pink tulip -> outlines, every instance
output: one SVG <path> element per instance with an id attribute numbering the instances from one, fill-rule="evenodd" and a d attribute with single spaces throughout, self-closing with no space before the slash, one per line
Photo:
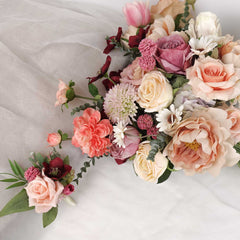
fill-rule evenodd
<path id="1" fill-rule="evenodd" d="M 126 18 L 127 24 L 136 27 L 145 26 L 150 23 L 150 11 L 147 3 L 139 2 L 135 2 L 131 3 L 128 3 L 124 6 L 123 11 Z"/>

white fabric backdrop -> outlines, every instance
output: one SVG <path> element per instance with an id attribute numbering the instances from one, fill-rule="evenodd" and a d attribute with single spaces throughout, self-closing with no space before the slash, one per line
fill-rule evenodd
<path id="1" fill-rule="evenodd" d="M 86 94 L 87 84 L 86 77 L 95 75 L 105 58 L 101 51 L 105 46 L 104 36 L 115 34 L 118 26 L 126 27 L 121 10 L 127 0 L 50 0 L 0 0 L 0 120 L 1 132 L 0 151 L 1 155 L 0 172 L 10 171 L 7 159 L 15 160 L 25 167 L 29 166 L 27 159 L 31 151 L 48 152 L 46 137 L 49 132 L 53 132 L 60 128 L 72 135 L 72 118 L 69 110 L 61 111 L 53 106 L 59 78 L 67 82 L 71 79 L 77 83 L 76 89 L 79 94 Z M 32 211 L 12 215 L 0 218 L 0 240 L 25 239 L 48 240 L 57 239 L 112 240 L 129 239 L 133 240 L 158 239 L 178 240 L 225 239 L 232 240 L 239 239 L 240 209 L 239 205 L 240 197 L 240 170 L 236 167 L 223 169 L 219 177 L 215 178 L 206 174 L 188 178 L 181 172 L 173 173 L 168 181 L 160 185 L 154 185 L 143 181 L 135 176 L 130 162 L 119 166 L 111 158 L 97 160 L 96 166 L 91 168 L 80 183 L 76 192 L 72 195 L 77 202 L 77 207 L 68 206 L 65 202 L 60 203 L 59 214 L 55 222 L 43 230 L 41 216 Z M 239 12 L 240 2 L 232 0 L 228 0 L 227 3 L 216 0 L 198 0 L 197 11 L 210 10 L 218 14 L 221 20 L 224 33 L 231 33 L 240 38 L 240 31 L 237 26 L 240 20 Z M 82 166 L 84 158 L 80 151 L 67 142 L 61 152 L 70 156 L 73 167 L 77 170 Z M 0 208 L 14 195 L 16 190 L 3 190 L 8 184 L 0 183 Z M 112 69 L 116 70 L 125 64 L 121 52 L 112 52 L 113 60 Z"/>

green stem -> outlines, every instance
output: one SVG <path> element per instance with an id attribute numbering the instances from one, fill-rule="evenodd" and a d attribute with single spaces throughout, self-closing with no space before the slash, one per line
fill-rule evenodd
<path id="1" fill-rule="evenodd" d="M 106 75 L 107 79 L 115 85 L 117 84 L 107 75 L 107 77 Z"/>
<path id="2" fill-rule="evenodd" d="M 178 170 L 169 168 L 169 167 L 168 165 L 167 169 L 172 172 L 176 172 L 180 170 Z"/>
<path id="3" fill-rule="evenodd" d="M 94 101 L 98 101 L 94 98 L 84 97 L 83 96 L 75 95 L 76 98 L 84 99 Z"/>

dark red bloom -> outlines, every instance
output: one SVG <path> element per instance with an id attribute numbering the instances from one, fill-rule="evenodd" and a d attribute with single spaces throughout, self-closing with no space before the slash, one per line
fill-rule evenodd
<path id="1" fill-rule="evenodd" d="M 122 33 L 122 29 L 120 26 L 118 29 L 118 32 L 116 36 L 112 36 L 110 37 L 106 40 L 107 44 L 107 46 L 104 50 L 103 53 L 108 54 L 115 48 L 115 44 L 112 43 L 112 39 L 113 40 L 116 42 L 120 42 Z"/>
<path id="2" fill-rule="evenodd" d="M 87 77 L 89 78 L 86 78 L 90 80 L 88 84 L 90 84 L 94 82 L 103 77 L 108 70 L 111 63 L 111 57 L 108 55 L 104 64 L 101 68 L 97 76 L 93 77 Z"/>
<path id="3" fill-rule="evenodd" d="M 118 165 L 120 165 L 126 162 L 128 159 L 120 160 L 122 159 L 115 159 L 115 160 Z"/>
<path id="4" fill-rule="evenodd" d="M 45 162 L 43 163 L 44 169 L 44 174 L 50 178 L 54 180 L 58 180 L 62 178 L 68 174 L 71 171 L 72 167 L 64 163 L 62 159 L 58 157 L 52 160 L 51 160 L 49 164 Z"/>
<path id="5" fill-rule="evenodd" d="M 120 74 L 122 71 L 120 70 L 118 71 L 111 71 L 109 75 L 109 76 L 112 80 L 114 82 L 117 84 L 120 83 Z M 102 82 L 105 87 L 107 91 L 113 87 L 115 85 L 108 79 L 104 79 Z"/>
<path id="6" fill-rule="evenodd" d="M 140 45 L 141 40 L 145 38 L 146 36 L 146 34 L 148 30 L 148 27 L 145 31 L 144 28 L 140 28 L 137 34 L 138 35 L 132 36 L 130 36 L 129 39 L 129 43 L 128 43 L 130 48 L 138 47 L 139 43 Z"/>
<path id="7" fill-rule="evenodd" d="M 74 186 L 72 184 L 68 184 L 68 185 L 64 187 L 63 194 L 65 195 L 69 195 L 74 192 Z"/>

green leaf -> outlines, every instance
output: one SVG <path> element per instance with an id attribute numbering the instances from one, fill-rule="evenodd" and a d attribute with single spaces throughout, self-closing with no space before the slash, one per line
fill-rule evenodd
<path id="1" fill-rule="evenodd" d="M 64 159 L 64 161 L 63 159 L 64 164 L 69 165 L 70 163 L 68 154 Z"/>
<path id="2" fill-rule="evenodd" d="M 0 182 L 16 182 L 20 180 L 15 178 L 14 178 L 10 178 L 8 179 L 4 179 L 0 180 Z"/>
<path id="3" fill-rule="evenodd" d="M 14 174 L 18 176 L 19 176 L 16 166 L 10 161 L 12 160 L 8 160 L 11 168 Z"/>
<path id="4" fill-rule="evenodd" d="M 62 136 L 62 141 L 63 141 L 67 140 L 68 136 L 68 135 L 69 134 L 66 133 L 62 134 L 61 138 Z"/>
<path id="5" fill-rule="evenodd" d="M 24 177 L 24 171 L 18 163 L 14 160 L 14 163 L 17 170 L 19 174 L 23 179 Z"/>
<path id="6" fill-rule="evenodd" d="M 84 162 L 84 167 L 90 167 L 90 163 L 88 162 Z"/>
<path id="7" fill-rule="evenodd" d="M 34 209 L 34 207 L 29 207 L 28 198 L 27 194 L 25 189 L 24 189 L 21 191 L 8 202 L 0 212 L 0 217 L 14 213 L 26 211 Z"/>
<path id="8" fill-rule="evenodd" d="M 66 93 L 66 97 L 68 100 L 68 102 L 73 100 L 75 97 L 75 93 L 73 88 L 69 88 Z"/>
<path id="9" fill-rule="evenodd" d="M 240 142 L 239 142 L 235 145 L 234 146 L 235 151 L 236 149 L 236 152 L 240 154 Z"/>
<path id="10" fill-rule="evenodd" d="M 167 168 L 163 174 L 158 178 L 158 184 L 163 182 L 167 180 L 170 176 L 171 175 L 171 171 Z M 173 168 L 173 164 L 169 161 L 168 166 L 171 170 Z"/>
<path id="11" fill-rule="evenodd" d="M 26 182 L 24 182 L 20 181 L 20 182 L 15 183 L 6 188 L 7 189 L 9 189 L 17 187 L 22 186 L 26 184 Z"/>
<path id="12" fill-rule="evenodd" d="M 44 228 L 51 224 L 56 218 L 58 213 L 58 208 L 56 207 L 51 208 L 48 212 L 44 213 L 43 213 L 42 217 L 43 216 L 42 218 L 43 222 L 43 226 Z"/>
<path id="13" fill-rule="evenodd" d="M 184 76 L 178 75 L 177 76 L 174 80 L 171 81 L 171 82 L 173 89 L 179 88 L 183 86 L 184 84 L 188 82 L 188 81 Z"/>
<path id="14" fill-rule="evenodd" d="M 43 166 L 43 162 L 45 162 L 45 157 L 40 154 L 41 153 L 36 153 L 35 158 L 37 162 L 38 162 L 41 167 Z"/>
<path id="15" fill-rule="evenodd" d="M 72 81 L 72 79 L 69 83 L 69 87 L 72 88 L 74 85 L 75 87 L 75 82 Z"/>
<path id="16" fill-rule="evenodd" d="M 34 167 L 38 168 L 38 166 L 36 162 L 36 159 L 34 159 L 30 157 L 29 160 L 32 164 Z"/>
<path id="17" fill-rule="evenodd" d="M 89 92 L 93 97 L 97 96 L 99 94 L 98 89 L 94 84 L 89 84 L 88 86 Z"/>

